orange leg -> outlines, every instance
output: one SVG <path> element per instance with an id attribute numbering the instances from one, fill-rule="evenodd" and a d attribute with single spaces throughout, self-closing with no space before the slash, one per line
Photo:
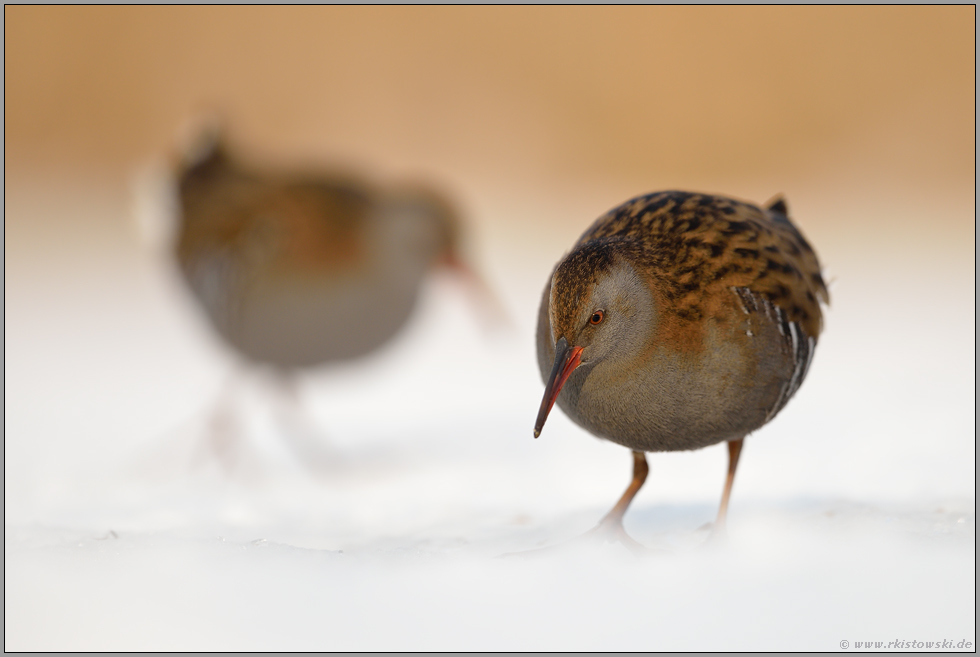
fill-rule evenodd
<path id="1" fill-rule="evenodd" d="M 647 554 L 651 551 L 630 537 L 625 531 L 622 523 L 623 517 L 631 502 L 646 480 L 649 471 L 644 452 L 633 451 L 633 478 L 629 486 L 611 511 L 606 514 L 596 527 L 586 533 L 582 538 L 601 539 L 607 541 L 618 541 L 635 554 L 640 555 Z M 530 551 L 522 554 L 535 554 L 555 549 L 555 545 Z"/>
<path id="2" fill-rule="evenodd" d="M 605 524 L 613 522 L 621 525 L 623 517 L 629 505 L 644 483 L 649 473 L 649 469 L 643 452 L 633 451 L 633 478 L 630 484 L 620 499 L 613 508 L 603 519 L 600 524 Z"/>
<path id="3" fill-rule="evenodd" d="M 725 527 L 728 507 L 731 491 L 738 462 L 744 439 L 738 439 L 736 440 L 728 441 L 729 459 L 729 464 L 727 476 L 722 498 L 717 518 L 715 524 L 715 531 L 723 531 Z"/>
<path id="4" fill-rule="evenodd" d="M 607 513 L 596 527 L 586 535 L 601 536 L 607 539 L 617 540 L 622 543 L 633 552 L 639 554 L 645 552 L 646 548 L 629 536 L 624 529 L 622 521 L 626 511 L 633 499 L 644 483 L 647 477 L 649 469 L 643 452 L 633 451 L 633 478 L 627 489 L 611 511 Z"/>

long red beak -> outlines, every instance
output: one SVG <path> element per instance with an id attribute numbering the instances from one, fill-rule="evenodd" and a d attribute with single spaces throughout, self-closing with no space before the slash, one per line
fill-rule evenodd
<path id="1" fill-rule="evenodd" d="M 549 377 L 534 428 L 534 438 L 538 437 L 553 406 L 563 386 L 571 374 L 580 364 L 583 347 L 569 347 L 565 337 L 559 339 L 555 346 L 555 359 L 553 368 Z"/>

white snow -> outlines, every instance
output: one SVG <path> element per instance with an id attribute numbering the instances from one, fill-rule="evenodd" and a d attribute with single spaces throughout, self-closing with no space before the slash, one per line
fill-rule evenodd
<path id="1" fill-rule="evenodd" d="M 724 483 L 725 447 L 650 456 L 651 476 L 625 519 L 630 534 L 655 550 L 641 558 L 614 544 L 571 542 L 556 550 L 504 558 L 499 556 L 562 543 L 585 532 L 611 507 L 629 481 L 631 459 L 626 449 L 596 440 L 556 412 L 537 441 L 531 429 L 543 389 L 534 360 L 533 325 L 544 279 L 579 229 L 535 229 L 533 212 L 493 223 L 503 203 L 481 205 L 479 261 L 512 316 L 512 330 L 483 330 L 457 282 L 439 276 L 425 290 L 414 318 L 398 340 L 372 359 L 304 376 L 301 389 L 306 419 L 292 415 L 285 426 L 262 373 L 243 374 L 230 397 L 243 439 L 238 466 L 227 473 L 205 447 L 208 417 L 235 362 L 205 330 L 169 269 L 127 233 L 126 208 L 115 195 L 79 188 L 7 190 L 5 241 L 5 650 L 838 650 L 841 641 L 975 640 L 975 324 L 970 249 L 916 261 L 930 246 L 914 240 L 871 255 L 852 245 L 856 238 L 821 239 L 819 225 L 807 233 L 838 282 L 807 379 L 778 418 L 746 441 L 730 507 L 728 541 L 703 544 Z M 324 443 L 325 466 L 311 474 L 283 441 L 284 430 Z"/>

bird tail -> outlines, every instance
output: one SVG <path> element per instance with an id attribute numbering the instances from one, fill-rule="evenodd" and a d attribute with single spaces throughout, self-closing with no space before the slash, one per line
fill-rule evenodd
<path id="1" fill-rule="evenodd" d="M 177 238 L 180 221 L 180 181 L 192 170 L 207 167 L 224 157 L 223 137 L 226 123 L 217 112 L 204 112 L 186 119 L 177 129 L 174 146 L 167 156 L 159 156 L 140 165 L 131 177 L 132 217 L 141 242 L 154 251 L 169 251 Z"/>
<path id="2" fill-rule="evenodd" d="M 809 252 L 808 263 L 812 269 L 810 282 L 817 297 L 824 305 L 829 305 L 830 301 L 828 287 L 824 280 L 823 273 L 814 251 L 800 231 L 792 222 L 789 216 L 788 206 L 782 194 L 777 194 L 764 205 L 773 221 L 789 229 L 795 237 L 805 248 Z"/>
<path id="3" fill-rule="evenodd" d="M 175 169 L 182 173 L 191 169 L 199 167 L 221 157 L 224 151 L 223 145 L 227 122 L 216 113 L 206 112 L 189 118 L 178 128 Z"/>
<path id="4" fill-rule="evenodd" d="M 136 169 L 130 180 L 130 188 L 132 208 L 131 216 L 140 241 L 153 252 L 169 252 L 177 237 L 179 204 L 177 181 L 171 166 L 164 159 L 157 158 L 145 162 Z"/>
<path id="5" fill-rule="evenodd" d="M 765 204 L 766 209 L 775 214 L 778 214 L 788 218 L 789 214 L 787 204 L 782 194 L 778 194 Z"/>

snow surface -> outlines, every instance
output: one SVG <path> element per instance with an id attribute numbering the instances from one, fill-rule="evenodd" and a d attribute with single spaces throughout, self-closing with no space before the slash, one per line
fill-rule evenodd
<path id="1" fill-rule="evenodd" d="M 85 189 L 70 192 L 71 207 L 35 192 L 8 195 L 5 276 L 5 650 L 840 650 L 841 641 L 975 640 L 975 358 L 971 248 L 917 269 L 894 264 L 923 251 L 922 243 L 898 244 L 869 262 L 851 242 L 811 237 L 838 280 L 822 338 L 805 384 L 779 417 L 747 441 L 733 492 L 727 541 L 705 543 L 723 485 L 725 447 L 650 456 L 651 476 L 626 517 L 626 528 L 652 551 L 638 558 L 617 544 L 571 540 L 591 528 L 616 500 L 631 477 L 629 451 L 594 439 L 555 411 L 538 441 L 531 435 L 541 393 L 531 335 L 539 294 L 550 267 L 582 227 L 545 231 L 527 223 L 483 224 L 481 264 L 512 316 L 510 329 L 485 330 L 455 280 L 438 276 L 425 290 L 412 322 L 393 344 L 372 358 L 302 377 L 299 409 L 286 407 L 266 374 L 241 369 L 205 330 L 168 266 L 139 248 L 118 202 Z M 210 423 L 221 395 L 241 439 L 230 471 L 207 449 Z M 319 468 L 312 470 L 285 438 L 320 447 Z M 72 217 L 43 230 L 31 221 L 61 212 Z M 488 215 L 514 210 L 486 205 Z"/>

